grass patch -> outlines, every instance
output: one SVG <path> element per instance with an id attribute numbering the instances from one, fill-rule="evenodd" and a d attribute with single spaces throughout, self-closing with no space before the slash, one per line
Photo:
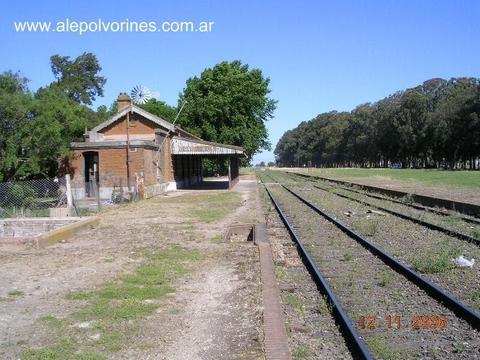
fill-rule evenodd
<path id="1" fill-rule="evenodd" d="M 374 236 L 377 232 L 380 221 L 376 218 L 372 218 L 366 219 L 357 219 L 352 222 L 352 226 L 354 230 L 358 232 L 360 235 L 367 236 Z"/>
<path id="2" fill-rule="evenodd" d="M 477 309 L 475 310 L 480 310 L 480 290 L 476 290 L 472 293 L 471 298 L 473 302 L 473 307 Z"/>
<path id="3" fill-rule="evenodd" d="M 414 255 L 412 259 L 412 264 L 415 270 L 424 273 L 441 273 L 453 269 L 455 266 L 452 260 L 460 255 L 460 250 L 458 247 L 449 245 L 448 242 L 443 241 L 439 243 L 434 247 L 421 252 Z"/>
<path id="4" fill-rule="evenodd" d="M 460 216 L 452 215 L 447 215 L 449 216 L 445 216 L 444 219 L 445 222 L 450 224 L 455 225 L 459 224 L 463 222 L 463 220 Z"/>
<path id="5" fill-rule="evenodd" d="M 68 300 L 87 300 L 91 299 L 94 295 L 95 294 L 91 291 L 73 291 L 68 293 L 67 293 L 65 297 Z"/>
<path id="6" fill-rule="evenodd" d="M 100 339 L 96 341 L 96 345 L 98 345 L 103 348 L 106 352 L 111 353 L 116 352 L 122 349 L 123 335 L 118 332 L 111 332 L 113 333 L 105 334 L 101 335 Z"/>
<path id="7" fill-rule="evenodd" d="M 292 352 L 292 355 L 294 359 L 307 359 L 310 357 L 310 353 L 309 349 L 305 346 L 303 345 L 299 345 L 294 348 Z"/>
<path id="8" fill-rule="evenodd" d="M 50 315 L 40 319 L 48 324 L 52 332 L 51 337 L 55 343 L 41 349 L 29 349 L 24 352 L 24 359 L 44 359 L 61 360 L 66 359 L 91 360 L 102 359 L 119 350 L 129 343 L 127 333 L 135 325 L 129 321 L 145 317 L 151 314 L 160 306 L 158 301 L 176 290 L 172 285 L 174 280 L 191 270 L 192 263 L 200 259 L 199 251 L 189 250 L 179 247 L 171 247 L 166 249 L 150 253 L 144 250 L 145 262 L 132 273 L 121 276 L 116 280 L 108 283 L 94 290 L 70 292 L 65 298 L 74 301 L 86 301 L 84 306 L 64 320 L 59 320 Z M 87 322 L 96 325 L 83 328 L 77 326 L 78 321 Z M 100 337 L 92 339 L 92 331 L 96 332 Z"/>
<path id="9" fill-rule="evenodd" d="M 128 298 L 121 301 L 110 301 L 105 299 L 97 300 L 85 308 L 76 313 L 75 312 L 75 317 L 82 320 L 88 320 L 93 319 L 114 321 L 125 320 L 133 320 L 150 314 L 158 308 L 157 304 L 146 303 L 135 299 Z"/>
<path id="10" fill-rule="evenodd" d="M 318 312 L 323 315 L 332 313 L 333 309 L 333 308 L 329 301 L 324 297 L 322 297 L 318 304 Z"/>
<path id="11" fill-rule="evenodd" d="M 480 171 L 469 171 L 426 169 L 368 169 L 346 168 L 338 168 L 336 169 L 310 169 L 313 175 L 335 178 L 355 178 L 382 177 L 393 180 L 425 183 L 435 185 L 444 185 L 460 187 L 480 188 Z M 306 170 L 294 170 L 296 171 L 306 173 Z"/>
<path id="12" fill-rule="evenodd" d="M 377 355 L 380 359 L 388 360 L 405 359 L 410 358 L 408 352 L 405 350 L 400 350 L 391 348 L 391 344 L 382 336 L 376 336 L 372 337 L 368 337 L 366 340 L 366 343 L 373 354 Z"/>
<path id="13" fill-rule="evenodd" d="M 241 194 L 236 192 L 224 192 L 226 193 L 212 194 L 207 196 L 203 195 L 198 197 L 198 201 L 192 201 L 196 205 L 191 211 L 191 216 L 195 218 L 196 220 L 207 223 L 221 220 L 227 215 L 235 210 L 241 203 Z"/>
<path id="14" fill-rule="evenodd" d="M 23 360 L 102 360 L 106 358 L 100 354 L 92 353 L 86 353 L 82 354 L 76 352 L 76 343 L 70 338 L 63 337 L 65 338 L 60 339 L 57 344 L 41 349 L 30 349 L 23 352 L 22 357 Z"/>
<path id="15" fill-rule="evenodd" d="M 344 252 L 343 257 L 344 261 L 350 261 L 352 260 L 353 256 L 352 252 L 348 249 Z"/>
<path id="16" fill-rule="evenodd" d="M 285 280 L 288 278 L 288 274 L 287 270 L 284 266 L 280 266 L 276 265 L 274 269 L 276 278 L 279 280 Z"/>
<path id="17" fill-rule="evenodd" d="M 295 295 L 291 294 L 289 294 L 285 296 L 285 300 L 286 304 L 287 304 L 297 311 L 302 314 L 304 313 L 304 304 L 303 300 L 299 297 Z"/>
<path id="18" fill-rule="evenodd" d="M 381 272 L 381 279 L 379 283 L 379 285 L 383 287 L 387 287 L 391 285 L 393 281 L 393 276 L 391 271 L 385 270 Z"/>
<path id="19" fill-rule="evenodd" d="M 22 297 L 24 296 L 24 292 L 19 290 L 13 290 L 8 293 L 8 296 L 13 297 Z"/>
<path id="20" fill-rule="evenodd" d="M 46 325 L 51 329 L 58 329 L 62 328 L 63 325 L 64 327 L 64 321 L 57 318 L 51 315 L 47 315 L 47 316 L 40 317 L 38 320 Z"/>
<path id="21" fill-rule="evenodd" d="M 209 242 L 217 244 L 223 243 L 224 242 L 223 235 L 221 234 L 219 234 L 214 236 L 209 239 Z"/>
<path id="22" fill-rule="evenodd" d="M 480 227 L 476 226 L 472 229 L 471 234 L 471 236 L 476 239 L 480 240 Z"/>

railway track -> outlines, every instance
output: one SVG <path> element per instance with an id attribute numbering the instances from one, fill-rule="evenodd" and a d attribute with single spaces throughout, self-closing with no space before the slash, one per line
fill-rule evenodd
<path id="1" fill-rule="evenodd" d="M 480 206 L 473 204 L 441 198 L 395 190 L 380 187 L 358 184 L 346 181 L 318 176 L 299 173 L 295 173 L 297 175 L 316 179 L 341 185 L 351 187 L 359 187 L 365 191 L 383 194 L 391 197 L 398 198 L 409 196 L 415 203 L 420 204 L 430 209 L 441 208 L 460 214 L 464 214 L 476 219 L 480 219 Z"/>
<path id="2" fill-rule="evenodd" d="M 373 357 L 391 357 L 392 354 L 402 358 L 416 357 L 435 358 L 435 351 L 445 352 L 443 358 L 468 358 L 472 355 L 479 356 L 477 336 L 480 325 L 479 314 L 462 303 L 373 244 L 338 221 L 291 189 L 283 185 L 274 185 L 275 178 L 272 183 L 266 184 L 265 188 L 281 219 L 292 237 L 305 264 L 322 293 L 326 294 L 330 300 L 333 311 L 356 357 L 365 358 L 373 358 L 368 348 L 373 348 Z M 392 329 L 391 316 L 388 330 L 368 327 L 365 322 L 372 313 L 381 314 L 383 310 L 385 317 L 396 315 L 395 319 L 399 319 L 408 312 L 414 312 L 418 318 L 428 318 L 430 322 L 445 320 L 446 327 L 434 331 L 425 329 L 399 326 L 396 330 Z M 387 344 L 396 343 L 400 349 L 392 350 L 390 354 L 384 354 L 387 350 L 381 346 L 383 340 Z M 460 356 L 455 351 L 456 341 L 468 344 Z M 396 282 L 396 286 L 378 283 L 378 278 L 383 276 Z M 365 278 L 352 279 L 358 273 L 369 275 Z M 349 256 L 339 254 L 346 249 Z M 450 336 L 453 341 L 445 341 L 446 336 Z M 263 180 L 269 175 L 262 174 Z M 341 286 L 346 281 L 349 286 Z M 362 318 L 365 323 L 358 323 Z M 431 341 L 432 347 L 427 346 Z"/>
<path id="3" fill-rule="evenodd" d="M 339 183 L 336 183 L 336 187 L 349 192 L 369 197 L 369 198 L 374 199 L 380 200 L 397 204 L 414 209 L 432 213 L 444 217 L 449 217 L 454 216 L 459 219 L 467 223 L 471 224 L 480 225 L 480 219 L 473 217 L 466 216 L 459 213 L 454 214 L 434 208 L 425 206 L 418 204 L 403 201 L 395 199 L 390 197 L 386 197 L 374 194 L 366 191 L 362 191 L 355 189 L 350 186 L 343 185 Z M 325 183 L 332 183 L 331 180 L 323 179 L 319 177 L 304 174 L 289 172 L 286 174 L 293 176 L 309 179 L 313 181 L 317 180 L 321 181 Z"/>
<path id="4" fill-rule="evenodd" d="M 384 213 L 372 213 L 372 207 L 313 186 L 310 181 L 299 182 L 275 173 L 270 173 L 270 176 L 284 184 L 288 184 L 298 192 L 321 208 L 328 209 L 329 214 L 351 227 L 378 246 L 384 249 L 411 268 L 420 273 L 434 283 L 445 289 L 470 307 L 480 312 L 480 269 L 477 263 L 471 268 L 458 268 L 452 260 L 461 255 L 480 260 L 480 250 L 477 244 L 472 243 L 453 237 L 446 232 L 440 232 L 403 218 Z"/>
<path id="5" fill-rule="evenodd" d="M 377 205 L 370 202 L 361 200 L 354 197 L 343 194 L 331 189 L 323 187 L 316 185 L 313 186 L 319 189 L 330 192 L 340 197 L 353 201 L 357 202 L 364 205 L 369 206 L 388 213 L 401 218 L 423 226 L 446 234 L 461 240 L 464 240 L 475 244 L 480 247 L 480 240 L 472 236 L 450 229 L 440 226 L 436 224 L 425 221 L 419 218 L 408 215 L 388 208 L 384 206 Z"/>
<path id="6" fill-rule="evenodd" d="M 447 216 L 453 216 L 450 214 L 446 214 L 440 211 L 413 204 L 406 204 L 400 201 L 381 197 L 344 187 L 345 186 L 333 186 L 328 184 L 322 180 L 322 187 L 314 183 L 318 182 L 309 177 L 307 179 L 312 182 L 314 187 L 321 190 L 329 192 L 338 196 L 385 212 L 428 228 L 474 244 L 480 247 L 480 223 L 477 219 L 469 218 L 462 216 L 455 216 L 454 220 L 464 222 L 475 225 L 470 228 L 476 228 L 475 236 L 469 235 L 465 233 L 465 226 L 463 226 L 463 232 L 436 223 L 423 220 L 421 211 L 431 212 L 436 215 L 439 215 L 443 218 Z M 400 209 L 396 210 L 387 205 L 383 205 L 370 201 L 366 201 L 340 191 L 345 191 L 367 197 L 380 200 L 387 203 L 390 202 L 397 204 Z M 413 214 L 408 214 L 404 208 L 402 212 L 401 207 L 411 207 L 420 211 Z M 298 176 L 305 179 L 304 174 L 296 174 L 286 173 L 290 176 Z"/>

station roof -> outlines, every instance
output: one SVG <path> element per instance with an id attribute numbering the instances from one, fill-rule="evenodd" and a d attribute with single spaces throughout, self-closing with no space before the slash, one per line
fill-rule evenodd
<path id="1" fill-rule="evenodd" d="M 173 155 L 232 155 L 245 156 L 245 150 L 241 147 L 205 141 L 200 139 L 192 139 L 180 137 L 174 137 L 172 140 L 172 149 L 171 151 Z"/>

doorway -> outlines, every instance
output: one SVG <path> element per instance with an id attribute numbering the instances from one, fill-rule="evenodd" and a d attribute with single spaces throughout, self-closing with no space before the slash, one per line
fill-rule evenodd
<path id="1" fill-rule="evenodd" d="M 85 189 L 87 197 L 95 197 L 98 195 L 99 187 L 99 157 L 98 152 L 93 151 L 83 152 L 84 160 L 84 167 L 85 185 Z"/>

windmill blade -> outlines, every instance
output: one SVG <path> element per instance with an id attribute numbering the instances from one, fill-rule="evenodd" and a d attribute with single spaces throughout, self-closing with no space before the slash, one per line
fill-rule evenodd
<path id="1" fill-rule="evenodd" d="M 152 98 L 150 90 L 146 87 L 142 85 L 137 85 L 132 89 L 131 93 L 131 97 L 134 103 L 139 104 L 144 104 L 150 100 Z"/>

